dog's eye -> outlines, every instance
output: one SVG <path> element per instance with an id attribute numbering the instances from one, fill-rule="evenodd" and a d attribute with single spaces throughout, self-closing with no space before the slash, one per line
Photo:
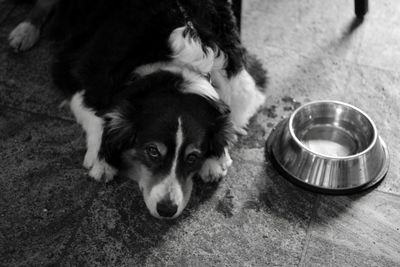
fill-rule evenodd
<path id="1" fill-rule="evenodd" d="M 151 145 L 146 148 L 146 151 L 149 157 L 154 160 L 158 160 L 161 156 L 161 155 L 157 147 L 158 146 L 152 145 Z"/>
<path id="2" fill-rule="evenodd" d="M 190 165 L 194 164 L 197 160 L 199 156 L 196 154 L 194 153 L 189 154 L 186 158 L 186 163 Z"/>

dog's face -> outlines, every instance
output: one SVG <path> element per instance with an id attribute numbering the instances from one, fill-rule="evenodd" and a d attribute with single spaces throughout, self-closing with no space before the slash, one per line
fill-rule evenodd
<path id="1" fill-rule="evenodd" d="M 165 77 L 155 77 L 147 84 L 151 89 L 136 93 L 130 97 L 124 97 L 124 100 L 117 105 L 117 109 L 108 115 L 108 120 L 103 137 L 104 149 L 107 160 L 121 167 L 124 174 L 137 181 L 142 192 L 147 207 L 152 215 L 159 218 L 175 218 L 179 216 L 189 201 L 192 189 L 192 177 L 198 172 L 206 158 L 211 155 L 220 155 L 231 137 L 231 130 L 226 106 L 216 100 L 207 99 L 203 96 L 190 93 L 184 93 L 178 89 L 185 84 L 179 82 L 178 77 L 167 75 Z M 163 86 L 160 88 L 156 78 L 164 80 Z"/>
<path id="2" fill-rule="evenodd" d="M 199 126 L 196 134 L 189 131 L 191 126 L 190 119 L 171 115 L 161 117 L 161 121 L 157 121 L 153 124 L 138 131 L 136 142 L 132 148 L 124 152 L 123 157 L 125 166 L 129 166 L 129 176 L 137 180 L 142 191 L 145 202 L 152 215 L 157 217 L 174 218 L 180 214 L 188 202 L 192 188 L 192 177 L 200 168 L 206 151 L 205 144 L 205 131 Z"/>

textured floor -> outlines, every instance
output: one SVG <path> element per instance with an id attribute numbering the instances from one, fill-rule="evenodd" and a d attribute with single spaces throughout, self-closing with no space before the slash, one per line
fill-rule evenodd
<path id="1" fill-rule="evenodd" d="M 267 265 L 296 266 L 400 266 L 400 130 L 400 1 L 380 0 L 370 2 L 370 12 L 361 26 L 353 29 L 353 0 L 244 0 L 242 37 L 247 47 L 261 59 L 269 72 L 268 99 L 262 111 L 251 122 L 249 135 L 241 139 L 233 152 L 234 163 L 227 178 L 217 186 L 205 185 L 198 182 L 188 208 L 180 218 L 174 221 L 158 221 L 148 214 L 136 185 L 130 181 L 118 180 L 106 185 L 96 183 L 87 177 L 81 165 L 84 153 L 84 142 L 81 130 L 73 121 L 67 111 L 59 108 L 60 97 L 53 88 L 49 75 L 50 58 L 49 45 L 44 39 L 32 50 L 27 53 L 16 55 L 7 46 L 7 34 L 26 15 L 27 7 L 17 7 L 0 0 L 0 266 L 40 266 L 51 265 L 74 266 L 263 266 Z M 376 122 L 381 135 L 390 147 L 391 167 L 386 179 L 371 192 L 350 196 L 325 196 L 304 191 L 281 178 L 264 159 L 263 145 L 273 126 L 292 111 L 300 103 L 327 98 L 345 101 L 364 109 Z"/>

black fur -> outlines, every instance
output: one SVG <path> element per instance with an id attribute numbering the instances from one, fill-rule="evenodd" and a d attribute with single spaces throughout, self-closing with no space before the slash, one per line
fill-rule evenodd
<path id="1" fill-rule="evenodd" d="M 207 156 L 213 155 L 220 156 L 231 135 L 231 127 L 228 116 L 229 110 L 223 103 L 208 100 L 198 95 L 180 93 L 182 77 L 176 74 L 158 72 L 141 78 L 127 85 L 134 69 L 145 64 L 170 60 L 171 51 L 168 42 L 169 36 L 174 29 L 186 25 L 188 18 L 193 24 L 195 33 L 201 40 L 203 44 L 212 47 L 218 46 L 227 56 L 228 60 L 226 69 L 228 76 L 236 75 L 245 65 L 246 52 L 241 44 L 232 11 L 228 0 L 179 0 L 179 4 L 174 0 L 113 0 L 60 0 L 56 8 L 52 26 L 52 35 L 55 41 L 56 58 L 53 69 L 54 82 L 68 98 L 78 91 L 85 90 L 84 99 L 86 106 L 96 111 L 100 117 L 113 110 L 118 110 L 124 115 L 127 124 L 122 126 L 120 132 L 114 131 L 106 123 L 103 139 L 102 155 L 111 163 L 117 167 L 122 148 L 131 147 L 138 130 L 142 125 L 151 122 L 165 114 L 177 114 L 190 117 L 204 128 L 209 142 L 206 146 Z M 171 121 L 171 117 L 164 120 Z M 183 7 L 184 13 L 179 6 Z"/>
<path id="2" fill-rule="evenodd" d="M 61 0 L 57 8 L 53 23 L 53 37 L 60 42 L 55 46 L 59 47 L 54 68 L 54 79 L 57 85 L 68 95 L 83 87 L 87 92 L 87 104 L 98 109 L 107 108 L 112 95 L 119 91 L 133 69 L 147 63 L 168 60 L 171 53 L 167 41 L 171 32 L 176 28 L 185 24 L 185 18 L 178 6 L 176 0 L 149 0 L 145 1 L 135 0 Z M 228 64 L 226 69 L 229 76 L 236 74 L 243 68 L 246 53 L 241 44 L 233 15 L 227 0 L 178 0 L 182 7 L 183 6 L 194 26 L 198 35 L 204 44 L 211 47 L 217 46 L 228 56 Z"/>

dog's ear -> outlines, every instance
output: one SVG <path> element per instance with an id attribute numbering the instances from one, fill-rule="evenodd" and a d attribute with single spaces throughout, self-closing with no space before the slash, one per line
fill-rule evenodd
<path id="1" fill-rule="evenodd" d="M 100 154 L 104 157 L 106 161 L 118 167 L 120 160 L 119 158 L 123 150 L 133 145 L 135 141 L 136 135 L 136 130 L 135 123 L 129 115 L 128 110 L 120 108 L 107 113 L 103 116 L 105 122 L 104 124 L 102 138 L 102 144 Z"/>
<path id="2" fill-rule="evenodd" d="M 234 132 L 234 128 L 230 118 L 230 112 L 229 108 L 226 104 L 221 101 L 214 101 L 213 105 L 217 114 L 216 115 L 212 124 L 209 129 L 208 133 L 207 144 L 207 156 L 213 156 L 220 157 L 224 153 L 224 149 L 234 140 L 235 136 Z"/>

